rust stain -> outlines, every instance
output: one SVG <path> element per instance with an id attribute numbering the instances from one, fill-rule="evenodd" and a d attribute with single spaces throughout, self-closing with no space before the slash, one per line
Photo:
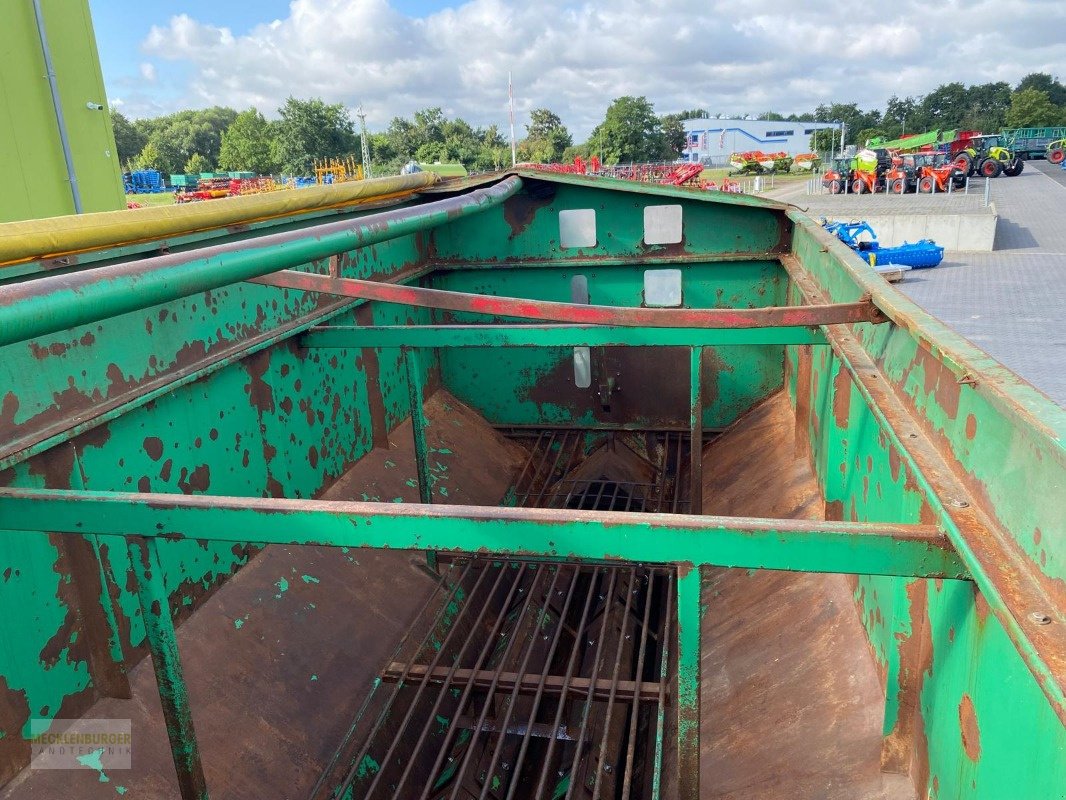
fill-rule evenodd
<path id="1" fill-rule="evenodd" d="M 932 396 L 948 417 L 953 420 L 957 419 L 960 393 L 960 385 L 955 375 L 945 364 L 930 353 L 921 343 L 913 363 L 923 371 L 923 386 L 926 396 Z"/>
<path id="2" fill-rule="evenodd" d="M 178 481 L 178 485 L 184 494 L 191 494 L 195 492 L 205 493 L 210 485 L 210 470 L 207 464 L 202 464 L 195 467 L 190 473 L 186 468 L 182 468 Z"/>
<path id="3" fill-rule="evenodd" d="M 975 763 L 979 760 L 981 750 L 979 729 L 975 709 L 972 700 L 968 694 L 963 694 L 959 707 L 960 728 L 963 747 L 968 758 Z"/>
<path id="4" fill-rule="evenodd" d="M 245 390 L 253 407 L 261 414 L 266 413 L 271 413 L 275 410 L 275 406 L 272 387 L 264 380 L 264 376 L 269 368 L 270 360 L 270 353 L 264 350 L 254 354 L 241 363 L 249 377 L 249 382 L 245 385 Z"/>
<path id="5" fill-rule="evenodd" d="M 987 601 L 975 582 L 972 586 L 974 595 L 974 607 L 979 624 L 983 625 L 986 622 L 990 612 L 990 608 Z"/>
<path id="6" fill-rule="evenodd" d="M 973 440 L 975 437 L 977 429 L 977 421 L 975 416 L 971 413 L 967 415 L 965 427 L 965 435 L 968 440 Z"/>
<path id="7" fill-rule="evenodd" d="M 144 439 L 143 444 L 143 449 L 152 461 L 159 461 L 163 453 L 164 446 L 162 441 L 159 437 L 153 436 L 149 436 Z"/>
<path id="8" fill-rule="evenodd" d="M 25 690 L 16 690 L 9 687 L 5 676 L 0 676 L 0 729 L 9 733 L 0 739 L 0 784 L 5 783 L 16 776 L 24 764 L 29 762 L 31 754 L 31 745 L 29 740 L 12 733 L 23 729 L 31 714 Z"/>
<path id="9" fill-rule="evenodd" d="M 833 380 L 833 399 L 832 406 L 834 419 L 839 430 L 847 430 L 850 415 L 851 381 L 850 377 L 846 370 L 841 366 Z"/>

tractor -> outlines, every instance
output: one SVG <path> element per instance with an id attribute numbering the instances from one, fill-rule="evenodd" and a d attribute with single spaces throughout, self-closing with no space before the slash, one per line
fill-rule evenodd
<path id="1" fill-rule="evenodd" d="M 1048 143 L 1046 151 L 1046 157 L 1049 162 L 1056 165 L 1062 164 L 1063 161 L 1066 160 L 1066 138 Z"/>
<path id="2" fill-rule="evenodd" d="M 822 184 L 832 194 L 839 194 L 849 192 L 855 160 L 851 157 L 838 157 L 830 160 L 823 174 Z"/>
<path id="3" fill-rule="evenodd" d="M 958 161 L 952 161 L 945 154 L 925 153 L 919 153 L 912 156 L 914 168 L 917 179 L 917 192 L 923 193 L 947 192 L 951 188 L 962 188 L 965 184 L 967 175 L 958 165 Z"/>
<path id="4" fill-rule="evenodd" d="M 896 154 L 891 157 L 891 166 L 885 173 L 884 179 L 889 191 L 894 194 L 901 194 L 916 190 L 918 178 L 915 165 L 915 156 L 911 154 Z"/>
<path id="5" fill-rule="evenodd" d="M 851 182 L 851 191 L 856 194 L 875 193 L 883 190 L 886 172 L 891 168 L 891 157 L 888 151 L 884 149 L 863 149 L 856 157 L 856 168 L 852 171 Z"/>
<path id="6" fill-rule="evenodd" d="M 1010 150 L 1001 146 L 999 136 L 995 135 L 984 135 L 974 131 L 961 131 L 957 139 L 951 143 L 949 153 L 956 166 L 967 175 L 980 175 L 990 179 L 1003 174 L 1013 177 L 1019 175 L 1024 167 L 1024 161 L 1013 154 Z"/>

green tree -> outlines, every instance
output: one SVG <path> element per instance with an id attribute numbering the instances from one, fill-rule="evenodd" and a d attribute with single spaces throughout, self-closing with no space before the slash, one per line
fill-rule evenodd
<path id="1" fill-rule="evenodd" d="M 1004 81 L 970 86 L 967 91 L 967 98 L 958 123 L 960 127 L 970 130 L 979 130 L 986 133 L 995 133 L 1002 129 L 1005 123 L 1006 115 L 1010 107 L 1012 93 L 1009 85 Z"/>
<path id="2" fill-rule="evenodd" d="M 660 117 L 660 157 L 665 160 L 676 160 L 687 145 L 687 136 L 682 120 L 689 117 L 678 114 L 670 114 Z"/>
<path id="3" fill-rule="evenodd" d="M 213 171 L 211 165 L 205 156 L 199 153 L 193 153 L 184 165 L 183 170 L 185 174 L 196 174 Z"/>
<path id="4" fill-rule="evenodd" d="M 520 160 L 541 163 L 558 162 L 562 157 L 564 151 L 574 143 L 571 135 L 558 115 L 546 108 L 538 108 L 530 111 L 530 123 L 526 125 L 527 136 L 518 146 Z"/>
<path id="5" fill-rule="evenodd" d="M 589 141 L 592 153 L 601 153 L 604 163 L 645 162 L 661 159 L 663 148 L 661 123 L 654 113 L 653 105 L 644 97 L 623 96 L 615 99 L 607 109 L 605 120 L 593 130 Z"/>
<path id="6" fill-rule="evenodd" d="M 222 133 L 235 119 L 237 112 L 227 107 L 213 107 L 208 109 L 182 111 L 156 119 L 134 122 L 134 128 L 144 134 L 157 151 L 161 171 L 169 173 L 180 172 L 192 154 L 199 153 L 212 165 L 216 163 L 219 155 Z"/>
<path id="7" fill-rule="evenodd" d="M 903 98 L 893 95 L 887 102 L 882 119 L 882 127 L 887 137 L 896 138 L 908 131 L 913 134 L 922 132 L 926 129 L 924 113 L 920 107 L 920 100 L 910 97 Z"/>
<path id="8" fill-rule="evenodd" d="M 1012 95 L 1010 107 L 1006 115 L 1006 125 L 1011 128 L 1028 127 L 1045 127 L 1060 124 L 1063 117 L 1062 110 L 1052 103 L 1047 92 L 1032 88 L 1027 88 L 1016 92 Z"/>
<path id="9" fill-rule="evenodd" d="M 1022 78 L 1015 90 L 1020 91 L 1027 89 L 1035 89 L 1047 93 L 1051 102 L 1057 106 L 1066 106 L 1066 87 L 1056 78 L 1044 73 L 1031 73 Z"/>
<path id="10" fill-rule="evenodd" d="M 928 129 L 949 129 L 959 127 L 968 99 L 968 93 L 966 88 L 961 82 L 952 82 L 938 87 L 923 98 L 921 106 Z"/>
<path id="11" fill-rule="evenodd" d="M 354 125 L 346 108 L 341 104 L 326 104 L 322 99 L 299 100 L 290 96 L 279 110 L 280 119 L 277 123 L 274 152 L 283 171 L 292 174 L 310 174 L 314 159 L 342 156 L 359 151 L 359 140 L 354 131 Z"/>
<path id="12" fill-rule="evenodd" d="M 871 139 L 878 138 L 886 138 L 885 130 L 878 128 L 866 128 L 856 133 L 852 140 L 861 148 L 865 146 Z"/>
<path id="13" fill-rule="evenodd" d="M 880 127 L 882 119 L 879 110 L 863 111 L 854 103 L 833 103 L 828 105 L 822 104 L 816 108 L 814 113 L 816 121 L 844 123 L 845 129 L 845 142 L 856 143 L 857 139 L 854 134 L 865 129 Z M 840 130 L 831 133 L 831 129 L 817 131 L 812 137 L 812 149 L 818 152 L 828 151 L 831 137 L 835 137 L 835 146 L 840 147 Z"/>
<path id="14" fill-rule="evenodd" d="M 226 170 L 241 171 L 250 171 L 260 174 L 271 174 L 276 168 L 273 143 L 275 138 L 273 127 L 258 110 L 252 108 L 239 114 L 223 133 L 218 161 L 219 167 Z"/>
<path id="15" fill-rule="evenodd" d="M 131 166 L 136 170 L 147 169 L 156 169 L 162 171 L 166 171 L 161 168 L 161 157 L 157 149 L 153 143 L 149 140 L 145 145 L 139 154 L 134 158 Z"/>
<path id="16" fill-rule="evenodd" d="M 119 163 L 124 167 L 132 162 L 143 149 L 147 141 L 147 137 L 122 114 L 114 108 L 110 108 L 110 114 L 116 145 L 116 153 Z"/>

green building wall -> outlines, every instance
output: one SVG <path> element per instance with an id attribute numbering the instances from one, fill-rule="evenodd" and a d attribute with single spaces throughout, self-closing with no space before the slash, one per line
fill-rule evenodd
<path id="1" fill-rule="evenodd" d="M 0 194 L 0 222 L 73 214 L 75 210 L 32 0 L 0 0 L 0 19 L 5 33 L 0 38 L 0 164 L 3 182 Z M 87 0 L 40 0 L 84 212 L 113 210 L 126 207 L 120 171 L 99 59 Z M 89 109 L 90 103 L 102 106 L 101 110 Z"/>

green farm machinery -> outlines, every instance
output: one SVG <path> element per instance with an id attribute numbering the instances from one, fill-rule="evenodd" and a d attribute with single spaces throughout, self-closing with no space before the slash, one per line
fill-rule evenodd
<path id="1" fill-rule="evenodd" d="M 444 181 L 430 172 L 191 204 L 0 225 L 0 491 L 4 646 L 0 659 L 0 773 L 6 800 L 137 798 L 369 800 L 698 800 L 702 798 L 1054 798 L 1066 787 L 1066 412 L 915 304 L 797 207 L 749 195 L 522 169 Z"/>

